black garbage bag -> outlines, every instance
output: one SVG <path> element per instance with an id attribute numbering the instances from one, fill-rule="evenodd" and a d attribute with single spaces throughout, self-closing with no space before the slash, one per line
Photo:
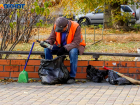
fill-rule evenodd
<path id="1" fill-rule="evenodd" d="M 120 77 L 115 80 L 117 80 L 117 84 L 120 85 L 131 85 L 132 83 L 125 78 L 121 77 Z"/>
<path id="2" fill-rule="evenodd" d="M 113 71 L 111 70 L 109 70 L 108 75 L 108 82 L 113 85 L 119 84 L 118 83 L 118 82 L 117 78 L 121 77 Z"/>
<path id="3" fill-rule="evenodd" d="M 108 82 L 113 85 L 128 85 L 126 84 L 130 85 L 132 83 L 123 77 L 120 77 L 118 74 L 111 70 L 109 70 L 108 75 Z"/>
<path id="4" fill-rule="evenodd" d="M 98 82 L 96 83 L 101 82 L 104 80 L 105 76 L 109 75 L 108 74 L 108 70 L 99 70 L 94 68 L 94 66 L 90 65 L 88 65 L 86 70 L 87 74 L 87 78 L 92 81 L 94 82 Z"/>
<path id="5" fill-rule="evenodd" d="M 49 85 L 54 84 L 61 84 L 66 83 L 69 78 L 69 72 L 66 67 L 63 63 L 65 58 L 67 57 L 63 55 L 64 56 L 59 56 L 51 60 L 43 59 L 42 58 L 41 62 L 38 72 L 39 76 L 41 80 L 41 83 L 44 84 L 51 84 Z"/>

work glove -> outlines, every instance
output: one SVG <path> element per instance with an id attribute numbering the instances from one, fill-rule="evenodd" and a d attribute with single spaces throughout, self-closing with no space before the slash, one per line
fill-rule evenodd
<path id="1" fill-rule="evenodd" d="M 57 55 L 58 56 L 60 56 L 68 52 L 66 48 L 64 47 L 62 47 L 58 50 Z"/>

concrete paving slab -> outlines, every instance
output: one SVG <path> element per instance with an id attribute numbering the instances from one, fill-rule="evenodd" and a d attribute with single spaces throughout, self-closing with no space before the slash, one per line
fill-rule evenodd
<path id="1" fill-rule="evenodd" d="M 10 83 L 5 85 L 0 83 L 0 105 L 140 105 L 140 86 L 138 85 L 124 85 L 120 86 L 116 85 L 112 85 L 106 82 L 101 83 L 87 82 L 86 83 L 82 83 L 55 85 L 43 85 L 40 83 Z"/>

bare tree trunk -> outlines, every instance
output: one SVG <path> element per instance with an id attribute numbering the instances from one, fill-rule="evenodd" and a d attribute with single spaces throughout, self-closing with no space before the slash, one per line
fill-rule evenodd
<path id="1" fill-rule="evenodd" d="M 120 4 L 119 3 L 115 3 L 111 5 L 111 14 L 113 25 L 114 28 L 119 28 L 119 26 L 123 26 L 124 23 L 120 20 L 118 20 L 115 18 L 116 14 L 119 18 L 121 15 L 121 10 L 120 12 L 121 7 L 120 9 Z"/>
<path id="2" fill-rule="evenodd" d="M 123 16 L 121 14 L 121 4 L 118 2 L 120 1 L 117 2 L 110 5 L 111 9 L 111 15 L 113 26 L 115 29 L 120 29 L 126 31 L 131 30 L 131 28 L 127 25 L 127 21 L 126 23 L 125 21 L 118 18 L 116 18 L 116 16 L 119 17 Z"/>
<path id="3" fill-rule="evenodd" d="M 111 11 L 110 4 L 105 4 L 104 7 L 105 7 L 104 10 L 104 21 L 103 19 L 104 23 L 104 28 L 106 29 L 107 28 L 111 28 L 112 27 L 111 16 Z"/>

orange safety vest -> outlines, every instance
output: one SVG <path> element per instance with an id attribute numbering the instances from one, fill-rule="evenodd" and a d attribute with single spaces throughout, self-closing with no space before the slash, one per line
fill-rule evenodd
<path id="1" fill-rule="evenodd" d="M 69 44 L 73 41 L 75 33 L 76 30 L 79 25 L 78 23 L 71 21 L 71 26 L 69 32 L 68 36 L 67 34 L 67 39 L 66 43 Z M 61 37 L 60 32 L 55 32 L 56 36 L 56 40 L 55 44 L 59 47 L 61 47 Z M 86 44 L 85 43 L 85 39 L 84 41 L 83 37 L 81 33 L 81 40 L 80 45 L 85 46 Z M 56 27 L 56 23 L 54 26 L 54 31 Z"/>

